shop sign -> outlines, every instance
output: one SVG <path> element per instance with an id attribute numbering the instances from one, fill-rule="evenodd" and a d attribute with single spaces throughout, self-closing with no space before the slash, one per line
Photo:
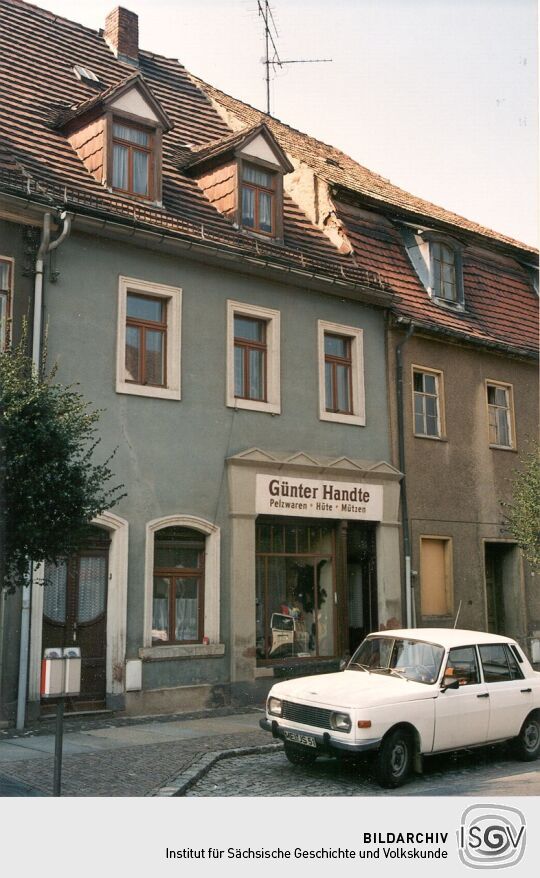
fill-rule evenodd
<path id="1" fill-rule="evenodd" d="M 279 477 L 259 474 L 256 477 L 256 511 L 260 514 L 322 518 L 381 521 L 382 517 L 383 486 L 364 483 Z"/>

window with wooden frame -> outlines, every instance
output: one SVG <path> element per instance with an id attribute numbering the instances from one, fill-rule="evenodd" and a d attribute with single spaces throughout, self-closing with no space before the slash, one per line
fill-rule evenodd
<path id="1" fill-rule="evenodd" d="M 363 357 L 363 329 L 335 324 L 320 320 L 318 324 L 319 376 L 319 419 L 358 425 L 365 425 L 365 403 Z"/>
<path id="2" fill-rule="evenodd" d="M 150 130 L 118 120 L 113 120 L 112 131 L 112 189 L 145 198 L 152 199 L 154 195 L 152 186 L 154 137 Z"/>
<path id="3" fill-rule="evenodd" d="M 352 367 L 351 338 L 324 332 L 325 381 L 325 406 L 327 412 L 352 414 Z"/>
<path id="4" fill-rule="evenodd" d="M 9 343 L 10 332 L 9 327 L 11 316 L 13 281 L 13 273 L 14 263 L 13 259 L 6 257 L 0 257 L 0 351 L 6 349 Z"/>
<path id="5" fill-rule="evenodd" d="M 486 381 L 486 388 L 488 415 L 489 446 L 510 449 L 515 449 L 515 438 L 513 408 L 512 386 L 503 383 Z"/>
<path id="6" fill-rule="evenodd" d="M 434 296 L 453 303 L 458 302 L 458 295 L 456 271 L 456 258 L 455 251 L 445 244 L 437 241 L 431 241 L 431 252 L 433 279 L 432 287 Z"/>
<path id="7" fill-rule="evenodd" d="M 227 343 L 227 406 L 275 413 L 280 413 L 280 316 L 278 311 L 244 303 L 229 301 L 227 307 L 228 338 Z"/>
<path id="8" fill-rule="evenodd" d="M 413 385 L 413 404 L 414 434 L 419 437 L 436 438 L 442 438 L 444 434 L 444 410 L 443 387 L 443 373 L 438 371 L 424 369 L 420 367 L 413 367 L 412 373 Z"/>
<path id="9" fill-rule="evenodd" d="M 275 235 L 275 204 L 276 174 L 266 169 L 246 162 L 242 162 L 241 203 L 241 221 L 243 228 L 249 229 L 256 232 L 271 236 Z"/>
<path id="10" fill-rule="evenodd" d="M 204 635 L 204 612 L 205 536 L 199 532 L 185 527 L 169 527 L 156 532 L 154 539 L 154 573 L 152 625 L 152 642 L 158 644 L 202 643 Z"/>
<path id="11" fill-rule="evenodd" d="M 116 392 L 173 399 L 180 399 L 181 289 L 120 276 L 119 291 Z"/>
<path id="12" fill-rule="evenodd" d="M 266 321 L 238 314 L 234 315 L 234 365 L 235 397 L 237 398 L 266 401 L 266 362 L 267 356 L 266 333 Z"/>
<path id="13" fill-rule="evenodd" d="M 453 613 L 453 586 L 452 539 L 447 537 L 423 536 L 420 539 L 420 593 L 421 613 L 422 617 L 448 616 Z"/>

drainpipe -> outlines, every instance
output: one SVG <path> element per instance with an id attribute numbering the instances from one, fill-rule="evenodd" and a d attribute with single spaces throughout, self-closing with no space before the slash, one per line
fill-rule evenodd
<path id="1" fill-rule="evenodd" d="M 402 350 L 414 331 L 414 325 L 411 321 L 404 339 L 395 348 L 396 362 L 397 415 L 399 468 L 403 475 L 401 483 L 401 511 L 405 564 L 406 627 L 412 628 L 416 623 L 412 594 L 411 563 L 411 549 L 406 484 L 406 474 L 404 428 L 403 379 L 403 371 Z"/>
<path id="2" fill-rule="evenodd" d="M 40 375 L 41 367 L 41 348 L 43 297 L 43 278 L 45 258 L 49 252 L 57 248 L 69 234 L 71 226 L 71 217 L 64 211 L 58 216 L 63 225 L 60 235 L 51 243 L 51 213 L 44 214 L 42 236 L 36 259 L 35 274 L 32 351 L 32 361 L 35 374 Z M 27 577 L 22 592 L 20 648 L 16 728 L 20 730 L 24 729 L 25 722 L 27 691 L 30 633 L 30 618 L 33 563 L 30 559 Z"/>

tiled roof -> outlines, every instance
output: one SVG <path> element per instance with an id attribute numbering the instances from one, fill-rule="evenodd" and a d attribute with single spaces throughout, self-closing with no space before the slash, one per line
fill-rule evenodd
<path id="1" fill-rule="evenodd" d="M 16 160 L 18 172 L 0 167 L 0 183 L 10 191 L 24 188 L 29 194 L 37 189 L 51 200 L 59 198 L 71 206 L 118 215 L 137 222 L 216 244 L 247 258 L 263 259 L 268 263 L 290 266 L 308 276 L 316 275 L 343 284 L 369 287 L 384 293 L 384 286 L 375 275 L 357 264 L 355 260 L 337 252 L 323 232 L 314 227 L 289 197 L 284 199 L 284 244 L 260 239 L 236 229 L 208 201 L 196 182 L 178 169 L 178 155 L 189 156 L 193 149 L 231 135 L 231 129 L 224 123 L 204 92 L 196 86 L 180 62 L 141 51 L 138 70 L 175 127 L 163 139 L 163 209 L 153 208 L 108 191 L 92 177 L 63 134 L 56 127 L 60 115 L 73 107 L 103 99 L 103 92 L 97 95 L 94 87 L 74 76 L 74 63 L 93 70 L 107 91 L 123 85 L 134 72 L 133 65 L 116 58 L 101 34 L 20 0 L 0 0 L 0 134 L 5 152 Z"/>
<path id="2" fill-rule="evenodd" d="M 406 211 L 416 216 L 448 225 L 464 231 L 488 237 L 492 242 L 498 242 L 536 253 L 535 248 L 502 234 L 482 226 L 414 195 L 394 185 L 387 179 L 369 170 L 341 151 L 299 131 L 225 93 L 193 76 L 193 81 L 214 101 L 246 125 L 252 126 L 265 122 L 283 148 L 298 159 L 306 162 L 319 176 L 335 186 L 342 187 L 372 200 L 374 204 L 379 203 L 381 207 L 388 206 Z"/>
<path id="3" fill-rule="evenodd" d="M 341 283 L 354 284 L 382 291 L 391 289 L 401 297 L 400 312 L 426 324 L 484 342 L 506 344 L 524 352 L 536 350 L 535 326 L 536 302 L 525 270 L 514 260 L 497 258 L 493 263 L 465 254 L 466 313 L 458 314 L 437 307 L 429 298 L 413 270 L 397 230 L 376 212 L 419 215 L 438 226 L 459 230 L 484 244 L 533 260 L 534 249 L 418 199 L 353 161 L 345 154 L 291 128 L 191 76 L 178 61 L 141 51 L 138 72 L 130 64 L 115 57 L 101 34 L 19 0 L 0 0 L 0 135 L 4 143 L 0 155 L 0 186 L 9 192 L 24 189 L 30 196 L 54 203 L 63 202 L 71 209 L 118 216 L 132 223 L 211 243 L 249 259 L 261 259 Z M 209 203 L 200 187 L 182 169 L 183 162 L 235 143 L 264 122 L 285 153 L 306 163 L 321 178 L 371 204 L 373 221 L 361 223 L 353 209 L 344 209 L 343 219 L 355 252 L 340 253 L 327 236 L 313 224 L 288 195 L 284 199 L 284 244 L 261 240 L 237 229 Z M 140 74 L 174 127 L 163 139 L 163 208 L 148 206 L 104 189 L 87 170 L 63 134 L 55 126 L 61 113 L 90 108 Z M 99 78 L 103 92 L 73 74 L 75 63 L 91 69 Z M 239 122 L 228 126 L 214 102 L 234 115 Z M 230 130 L 242 124 L 242 132 Z"/>
<path id="4" fill-rule="evenodd" d="M 344 224 L 359 262 L 370 266 L 389 283 L 398 296 L 395 311 L 422 327 L 460 335 L 467 339 L 494 346 L 508 346 L 525 355 L 535 355 L 538 350 L 538 298 L 535 294 L 527 270 L 511 257 L 491 257 L 481 248 L 465 248 L 463 254 L 463 278 L 465 297 L 465 312 L 455 311 L 437 304 L 428 296 L 407 255 L 400 232 L 396 226 L 384 218 L 373 215 L 369 218 L 346 205 L 339 205 L 338 215 Z"/>

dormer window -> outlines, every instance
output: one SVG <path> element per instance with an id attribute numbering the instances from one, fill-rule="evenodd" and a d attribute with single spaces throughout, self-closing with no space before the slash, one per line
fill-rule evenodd
<path id="1" fill-rule="evenodd" d="M 188 160 L 184 162 L 182 168 L 195 178 L 211 204 L 237 227 L 248 233 L 278 240 L 283 240 L 283 177 L 295 169 L 267 126 L 263 123 L 234 133 L 194 150 Z"/>
<path id="2" fill-rule="evenodd" d="M 152 133 L 148 130 L 118 122 L 113 122 L 113 153 L 112 188 L 130 194 L 149 198 L 153 197 L 150 172 L 153 142 Z"/>
<path id="3" fill-rule="evenodd" d="M 456 273 L 456 255 L 455 251 L 445 244 L 437 241 L 432 241 L 430 245 L 433 277 L 432 292 L 433 296 L 454 304 L 458 302 L 458 289 Z"/>
<path id="4" fill-rule="evenodd" d="M 462 256 L 463 246 L 459 240 L 431 229 L 423 229 L 404 223 L 401 229 L 409 257 L 421 282 L 432 300 L 438 305 L 461 311 L 465 310 Z"/>
<path id="5" fill-rule="evenodd" d="M 118 84 L 64 111 L 57 126 L 65 130 L 67 138 L 91 174 L 109 190 L 133 198 L 161 203 L 162 177 L 162 134 L 170 130 L 172 126 L 168 117 L 140 74 L 136 72 Z"/>
<path id="6" fill-rule="evenodd" d="M 242 170 L 242 193 L 241 202 L 242 206 L 241 217 L 243 227 L 265 234 L 272 235 L 274 231 L 275 191 L 275 174 L 251 164 L 243 163 Z"/>

